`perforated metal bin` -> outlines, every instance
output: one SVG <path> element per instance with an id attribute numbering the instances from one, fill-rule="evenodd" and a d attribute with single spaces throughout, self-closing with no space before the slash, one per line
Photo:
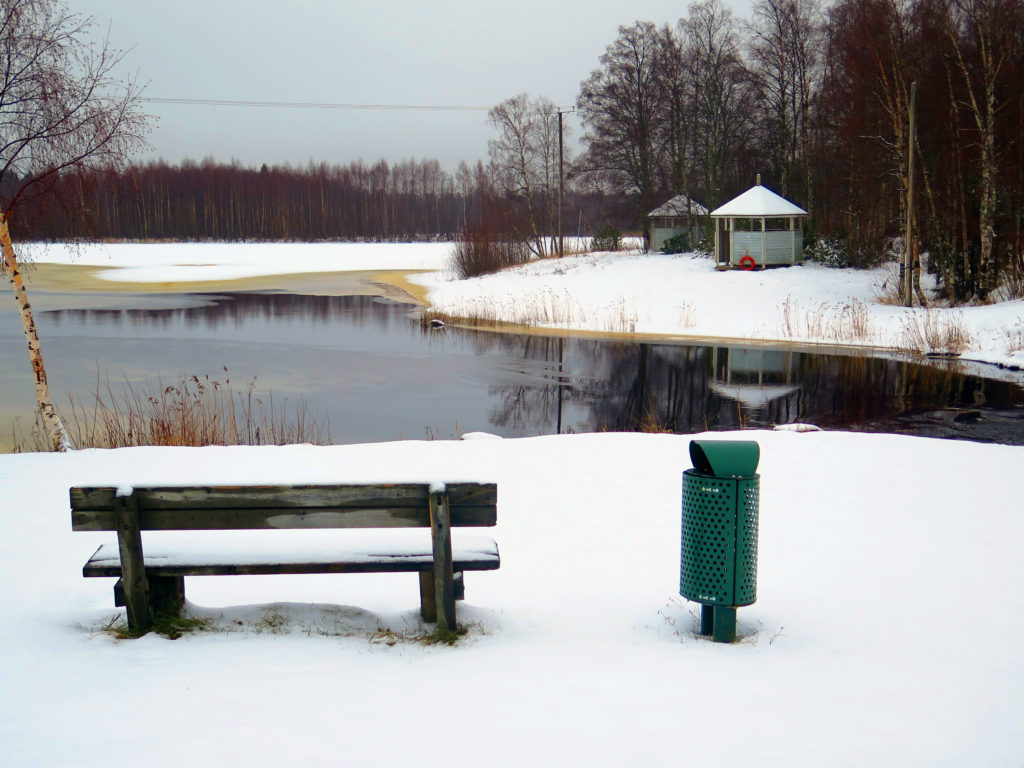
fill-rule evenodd
<path id="1" fill-rule="evenodd" d="M 693 468 L 683 472 L 680 595 L 705 606 L 733 608 L 753 604 L 756 599 L 759 497 L 759 477 L 756 473 L 759 457 L 759 445 L 751 441 L 694 441 L 689 445 Z M 712 611 L 702 615 L 702 633 L 711 634 Z M 731 612 L 734 637 L 735 629 L 735 610 Z M 721 618 L 727 622 L 729 614 L 723 613 Z"/>

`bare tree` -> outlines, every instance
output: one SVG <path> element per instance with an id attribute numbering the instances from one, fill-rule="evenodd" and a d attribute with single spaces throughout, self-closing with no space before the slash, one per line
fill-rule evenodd
<path id="1" fill-rule="evenodd" d="M 38 334 L 10 235 L 9 224 L 18 207 L 33 198 L 50 193 L 54 182 L 63 174 L 79 169 L 116 166 L 143 142 L 148 120 L 139 107 L 140 90 L 134 82 L 120 82 L 113 74 L 122 57 L 104 38 L 98 45 L 88 39 L 95 20 L 71 13 L 62 0 L 0 0 L 0 229 L 3 263 L 14 292 L 28 344 L 39 413 L 54 450 L 69 448 L 68 438 L 51 399 Z"/>
<path id="2" fill-rule="evenodd" d="M 496 178 L 505 193 L 524 202 L 527 208 L 530 246 L 535 255 L 542 257 L 547 254 L 548 238 L 553 232 L 553 222 L 558 186 L 558 107 L 548 99 L 541 97 L 534 100 L 524 93 L 511 98 L 492 108 L 488 114 L 489 123 L 498 131 L 498 137 L 489 141 L 489 151 Z"/>
<path id="3" fill-rule="evenodd" d="M 620 27 L 618 36 L 600 58 L 600 65 L 582 84 L 577 104 L 585 129 L 588 148 L 579 171 L 608 175 L 620 185 L 636 191 L 639 216 L 647 235 L 646 215 L 654 206 L 658 170 L 661 165 L 664 148 L 665 132 L 662 127 L 666 117 L 664 83 L 659 66 L 660 57 L 659 31 L 651 22 L 637 22 L 631 27 Z"/>
<path id="4" fill-rule="evenodd" d="M 822 15 L 817 0 L 758 0 L 753 9 L 753 21 L 751 25 L 751 60 L 756 90 L 762 110 L 762 129 L 765 133 L 767 147 L 782 195 L 793 194 L 799 185 L 807 208 L 811 210 L 811 174 L 806 159 L 808 153 L 812 96 L 817 89 L 820 71 Z M 802 178 L 797 178 L 802 169 Z"/>
<path id="5" fill-rule="evenodd" d="M 730 164 L 735 162 L 750 130 L 750 79 L 742 58 L 739 36 L 732 12 L 718 0 L 705 0 L 689 7 L 687 17 L 680 22 L 685 39 L 695 90 L 695 129 L 697 137 L 696 160 L 704 181 L 703 201 L 711 207 L 723 202 L 724 190 L 729 181 Z"/>
<path id="6" fill-rule="evenodd" d="M 695 143 L 697 139 L 695 122 L 696 86 L 690 62 L 684 27 L 681 23 L 674 29 L 667 24 L 659 32 L 659 67 L 664 84 L 665 119 L 661 127 L 664 132 L 664 156 L 662 168 L 662 185 L 671 194 L 685 194 L 689 201 L 693 179 L 692 168 L 694 163 Z"/>

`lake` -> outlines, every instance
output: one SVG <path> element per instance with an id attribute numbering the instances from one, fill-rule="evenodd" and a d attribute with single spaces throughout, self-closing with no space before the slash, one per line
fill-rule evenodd
<path id="1" fill-rule="evenodd" d="M 508 437 L 605 430 L 649 430 L 681 433 L 804 422 L 828 428 L 897 432 L 1024 444 L 1024 391 L 1018 383 L 963 373 L 955 360 L 922 364 L 862 354 L 838 354 L 795 348 L 707 345 L 669 341 L 421 327 L 416 306 L 370 275 L 334 274 L 281 277 L 246 283 L 244 291 L 138 292 L 87 278 L 83 267 L 40 267 L 29 285 L 53 395 L 63 410 L 71 397 L 84 406 L 105 386 L 159 387 L 191 374 L 224 382 L 228 376 L 236 392 L 255 378 L 257 392 L 279 405 L 303 402 L 328 424 L 332 443 L 456 437 L 465 432 L 484 431 Z M 33 419 L 34 403 L 24 338 L 11 299 L 0 303 L 3 366 L 0 393 L 0 445 L 9 451 Z"/>

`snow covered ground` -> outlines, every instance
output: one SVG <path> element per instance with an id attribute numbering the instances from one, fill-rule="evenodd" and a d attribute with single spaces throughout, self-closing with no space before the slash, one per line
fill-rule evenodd
<path id="1" fill-rule="evenodd" d="M 739 611 L 741 642 L 720 646 L 693 635 L 697 607 L 677 597 L 681 471 L 689 467 L 688 436 L 618 434 L 315 447 L 95 450 L 0 457 L 0 602 L 6 609 L 0 628 L 0 740 L 5 768 L 140 763 L 157 766 L 434 765 L 481 762 L 488 765 L 1018 766 L 1024 737 L 1024 597 L 1019 543 L 1024 537 L 1019 490 L 1011 481 L 1024 461 L 1024 448 L 903 437 L 838 433 L 745 432 L 705 435 L 710 439 L 755 439 L 762 449 L 758 602 Z M 114 615 L 110 579 L 83 579 L 79 568 L 110 534 L 71 533 L 66 489 L 74 484 L 417 481 L 494 480 L 499 488 L 500 571 L 470 574 L 460 616 L 471 632 L 457 647 L 426 647 L 387 635 L 421 632 L 415 576 L 403 575 L 190 578 L 191 612 L 214 620 L 211 629 L 171 640 L 155 635 L 120 642 L 102 631 Z"/>
<path id="2" fill-rule="evenodd" d="M 757 439 L 762 450 L 758 602 L 739 611 L 741 642 L 724 647 L 693 636 L 697 607 L 678 598 L 680 475 L 689 465 L 689 436 L 616 434 L 282 448 L 150 448 L 0 456 L 0 684 L 0 763 L 6 768 L 144 763 L 152 766 L 473 764 L 504 765 L 1020 766 L 1024 738 L 1024 605 L 1020 492 L 1013 480 L 1024 462 L 1024 447 L 846 433 L 768 431 L 706 434 L 707 439 Z M 103 630 L 122 613 L 112 607 L 111 579 L 82 579 L 80 567 L 108 534 L 71 533 L 67 488 L 81 484 L 453 481 L 497 481 L 501 570 L 467 576 L 467 601 L 459 607 L 470 634 L 455 647 L 425 646 L 400 637 L 420 634 L 416 580 L 407 574 L 189 579 L 190 612 L 211 621 L 209 629 L 172 640 L 156 635 L 120 642 Z M 721 274 L 693 258 L 599 254 L 529 265 L 518 272 L 457 284 L 444 279 L 448 246 L 219 245 L 34 248 L 38 260 L 96 265 L 109 280 L 205 280 L 300 271 L 421 269 L 433 304 L 450 312 L 485 295 L 506 307 L 551 296 L 552 308 L 578 300 L 570 325 L 599 329 L 626 316 L 629 331 L 774 339 L 787 299 L 804 309 L 870 299 L 879 274 L 804 268 Z M 997 344 L 1002 327 L 1022 327 L 1019 303 L 961 310 L 980 354 L 1020 365 L 1020 354 Z M 904 310 L 869 305 L 870 320 L 883 344 Z"/>
<path id="3" fill-rule="evenodd" d="M 814 264 L 752 272 L 739 271 L 717 272 L 710 260 L 689 255 L 670 256 L 632 252 L 586 254 L 536 262 L 497 274 L 464 281 L 453 280 L 448 270 L 451 244 L 252 243 L 198 243 L 194 244 L 109 244 L 72 247 L 36 243 L 28 248 L 29 256 L 39 262 L 77 264 L 102 268 L 98 275 L 109 281 L 151 283 L 223 280 L 286 273 L 334 271 L 423 271 L 412 280 L 423 287 L 433 310 L 446 314 L 562 329 L 653 334 L 678 337 L 744 339 L 945 351 L 944 337 L 950 333 L 963 337 L 963 359 L 1024 369 L 1024 300 L 964 308 L 908 309 L 879 303 L 884 285 L 895 280 L 894 266 L 868 270 L 836 270 Z"/>
<path id="4" fill-rule="evenodd" d="M 908 309 L 879 302 L 885 285 L 896 279 L 895 266 L 870 270 L 832 269 L 816 264 L 752 271 L 716 271 L 711 260 L 690 255 L 641 254 L 636 252 L 593 254 L 541 261 L 497 274 L 455 282 L 435 272 L 413 278 L 428 288 L 432 306 L 437 312 L 561 328 L 705 338 L 721 338 L 863 346 L 943 352 L 943 337 L 947 331 L 964 332 L 963 358 L 1020 368 L 1024 367 L 1024 300 L 967 308 Z M 936 339 L 933 349 L 921 337 Z"/>

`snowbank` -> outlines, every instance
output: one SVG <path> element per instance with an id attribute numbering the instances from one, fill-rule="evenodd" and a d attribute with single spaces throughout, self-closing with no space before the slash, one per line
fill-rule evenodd
<path id="1" fill-rule="evenodd" d="M 456 759 L 493 765 L 900 765 L 1018 765 L 1024 736 L 1024 599 L 1013 585 L 1024 583 L 1019 547 L 1024 531 L 1015 476 L 1024 461 L 1024 448 L 891 436 L 820 432 L 748 432 L 707 435 L 711 439 L 756 439 L 761 445 L 761 519 L 758 602 L 739 611 L 742 642 L 726 647 L 693 637 L 695 607 L 678 598 L 680 472 L 689 467 L 688 436 L 620 434 L 316 447 L 175 449 L 153 448 L 0 456 L 0 598 L 6 611 L 0 627 L 0 740 L 5 768 L 66 765 L 88 768 L 128 762 L 158 766 L 445 765 Z M 390 641 L 420 629 L 416 580 L 407 574 L 190 579 L 188 588 L 194 614 L 214 618 L 214 629 L 173 641 L 155 635 L 119 643 L 101 630 L 113 618 L 111 580 L 81 578 L 81 565 L 108 534 L 71 533 L 66 489 L 72 484 L 431 481 L 438 478 L 498 482 L 500 571 L 469 575 L 460 618 L 472 626 L 469 637 L 453 649 Z"/>
<path id="2" fill-rule="evenodd" d="M 688 338 L 718 338 L 937 351 L 944 351 L 943 335 L 962 329 L 967 338 L 962 358 L 1024 369 L 1024 300 L 982 307 L 910 309 L 879 303 L 885 284 L 895 279 L 893 268 L 885 267 L 869 270 L 833 269 L 812 263 L 760 271 L 716 271 L 711 260 L 691 255 L 599 253 L 538 262 L 472 280 L 454 281 L 437 272 L 417 275 L 412 280 L 428 288 L 433 311 L 455 316 L 492 319 L 562 329 L 649 334 Z M 934 349 L 923 343 L 918 337 L 934 338 Z"/>

